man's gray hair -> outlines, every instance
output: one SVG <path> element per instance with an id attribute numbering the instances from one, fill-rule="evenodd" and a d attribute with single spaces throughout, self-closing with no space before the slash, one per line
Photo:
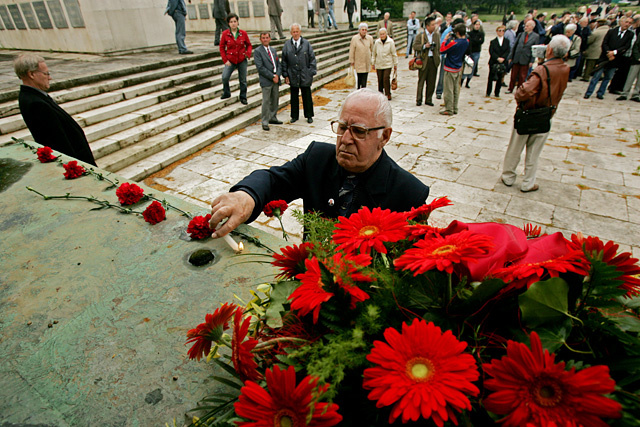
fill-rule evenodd
<path id="1" fill-rule="evenodd" d="M 570 31 L 574 33 L 576 32 L 577 26 L 574 24 L 569 24 L 565 26 L 565 33 Z"/>
<path id="2" fill-rule="evenodd" d="M 341 116 L 345 106 L 350 102 L 356 102 L 363 105 L 367 105 L 377 102 L 377 107 L 373 115 L 376 123 L 382 120 L 382 124 L 386 127 L 392 127 L 392 118 L 393 118 L 391 105 L 388 101 L 386 96 L 381 93 L 370 88 L 362 88 L 349 94 L 345 99 L 338 116 Z"/>
<path id="3" fill-rule="evenodd" d="M 383 27 L 378 30 L 378 34 L 382 34 L 384 32 L 386 34 L 388 34 L 388 32 L 386 28 Z"/>
<path id="4" fill-rule="evenodd" d="M 363 28 L 368 29 L 368 24 L 365 22 L 361 22 L 358 27 L 359 30 Z"/>
<path id="5" fill-rule="evenodd" d="M 552 49 L 552 51 L 554 58 L 563 58 L 567 53 L 570 49 L 571 45 L 571 42 L 568 37 L 560 34 L 553 36 L 548 46 Z"/>
<path id="6" fill-rule="evenodd" d="M 507 30 L 512 30 L 518 27 L 519 23 L 517 20 L 511 20 L 507 22 L 506 27 Z"/>
<path id="7" fill-rule="evenodd" d="M 301 25 L 298 23 L 295 22 L 290 25 L 290 31 L 293 30 L 294 27 L 299 27 L 297 28 L 301 30 Z"/>
<path id="8" fill-rule="evenodd" d="M 44 58 L 38 55 L 30 53 L 26 53 L 18 56 L 14 61 L 14 70 L 17 76 L 21 79 L 27 76 L 27 72 L 33 72 L 39 69 L 39 63 L 46 62 Z"/>

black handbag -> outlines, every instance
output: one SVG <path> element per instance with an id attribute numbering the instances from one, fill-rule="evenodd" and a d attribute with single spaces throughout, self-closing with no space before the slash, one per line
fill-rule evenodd
<path id="1" fill-rule="evenodd" d="M 524 110 L 518 107 L 514 117 L 514 127 L 519 135 L 526 135 L 544 133 L 549 132 L 551 125 L 551 119 L 556 108 L 553 104 L 548 106 L 526 110 Z M 549 71 L 546 65 L 543 65 L 547 73 L 548 97 L 549 103 L 551 104 L 550 79 Z"/>

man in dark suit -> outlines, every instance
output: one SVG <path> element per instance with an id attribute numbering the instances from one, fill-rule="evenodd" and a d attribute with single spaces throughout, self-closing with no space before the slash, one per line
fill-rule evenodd
<path id="1" fill-rule="evenodd" d="M 68 113 L 63 110 L 46 92 L 50 86 L 51 75 L 43 57 L 32 54 L 22 54 L 14 62 L 14 69 L 16 74 L 22 81 L 19 96 L 19 107 L 24 120 L 36 142 L 62 153 L 95 166 L 96 164 L 83 130 Z"/>
<path id="2" fill-rule="evenodd" d="M 302 95 L 304 115 L 308 123 L 312 123 L 314 114 L 311 87 L 313 79 L 317 72 L 317 66 L 315 54 L 308 40 L 301 37 L 301 28 L 299 24 L 293 23 L 290 28 L 292 38 L 287 40 L 283 47 L 281 60 L 282 62 L 282 76 L 285 80 L 285 83 L 290 85 L 291 91 L 291 123 L 296 122 L 299 118 L 299 92 Z"/>
<path id="3" fill-rule="evenodd" d="M 221 33 L 230 27 L 227 24 L 227 16 L 230 12 L 230 8 L 228 0 L 214 0 L 213 7 L 213 15 L 215 19 L 216 26 L 214 44 L 215 46 L 219 46 L 220 43 Z"/>
<path id="4" fill-rule="evenodd" d="M 187 12 L 184 0 L 169 0 L 166 9 L 165 14 L 171 16 L 175 23 L 175 35 L 177 47 L 180 54 L 191 54 L 194 53 L 187 48 L 185 43 L 186 31 L 186 24 L 185 24 Z M 191 3 L 191 0 L 188 1 Z"/>
<path id="5" fill-rule="evenodd" d="M 422 68 L 418 72 L 418 83 L 416 99 L 416 106 L 422 105 L 422 94 L 426 84 L 425 105 L 433 106 L 432 97 L 436 87 L 436 80 L 439 64 L 440 66 L 440 33 L 436 31 L 435 17 L 431 16 L 426 18 L 424 31 L 416 36 L 413 45 L 414 50 L 420 57 L 423 64 Z"/>
<path id="6" fill-rule="evenodd" d="M 512 93 L 516 85 L 521 86 L 525 81 L 529 70 L 533 65 L 534 59 L 532 55 L 532 51 L 531 46 L 538 44 L 539 36 L 534 32 L 535 24 L 534 20 L 528 20 L 524 27 L 524 31 L 517 36 L 514 48 L 511 52 L 509 57 L 509 61 L 512 65 L 510 82 L 507 93 Z"/>
<path id="7" fill-rule="evenodd" d="M 605 36 L 602 43 L 602 52 L 599 59 L 597 67 L 591 79 L 587 90 L 584 96 L 585 100 L 589 98 L 595 90 L 600 77 L 604 74 L 602 82 L 597 92 L 597 99 L 604 99 L 604 94 L 610 81 L 614 74 L 621 60 L 620 60 L 631 47 L 634 34 L 629 29 L 631 22 L 630 18 L 624 17 L 619 20 L 619 27 L 610 29 Z"/>
<path id="8" fill-rule="evenodd" d="M 230 192 L 217 197 L 212 203 L 210 225 L 215 229 L 224 218 L 229 219 L 213 234 L 213 238 L 222 237 L 243 223 L 255 220 L 268 202 L 275 200 L 292 201 L 302 197 L 305 212 L 319 212 L 331 219 L 356 213 L 363 205 L 370 208 L 379 207 L 396 211 L 406 211 L 424 204 L 430 189 L 414 176 L 397 165 L 384 151 L 384 147 L 389 140 L 392 132 L 392 113 L 391 106 L 385 96 L 369 88 L 363 88 L 349 94 L 345 100 L 338 120 L 332 122 L 332 129 L 337 135 L 336 145 L 313 141 L 304 153 L 281 166 L 255 171 L 231 188 Z"/>
<path id="9" fill-rule="evenodd" d="M 349 29 L 353 29 L 352 17 L 353 13 L 357 11 L 357 7 L 356 0 L 345 0 L 344 6 L 344 10 L 347 14 L 349 25 Z"/>
<path id="10" fill-rule="evenodd" d="M 258 71 L 260 85 L 262 89 L 262 128 L 266 131 L 270 131 L 269 124 L 283 124 L 276 118 L 279 102 L 279 90 L 281 70 L 280 62 L 275 49 L 269 46 L 271 39 L 269 32 L 264 32 L 259 36 L 262 46 L 255 49 L 253 54 L 254 58 L 254 62 Z"/>

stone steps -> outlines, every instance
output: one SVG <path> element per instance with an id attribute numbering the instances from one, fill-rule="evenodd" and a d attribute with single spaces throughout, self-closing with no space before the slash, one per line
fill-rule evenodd
<path id="1" fill-rule="evenodd" d="M 193 55 L 189 60 L 163 61 L 164 66 L 151 66 L 147 64 L 143 69 L 131 68 L 129 74 L 119 71 L 96 82 L 84 77 L 58 83 L 61 88 L 51 94 L 78 122 L 83 128 L 99 166 L 129 179 L 138 181 L 230 134 L 260 120 L 261 112 L 261 90 L 256 69 L 251 59 L 248 69 L 248 105 L 239 104 L 237 97 L 239 83 L 235 72 L 231 80 L 232 98 L 221 100 L 222 86 L 221 75 L 223 66 L 218 52 L 211 54 Z M 343 77 L 348 66 L 348 46 L 354 31 L 336 31 L 309 37 L 318 61 L 318 71 L 311 90 L 318 89 L 329 82 Z M 31 138 L 19 114 L 9 114 L 17 108 L 17 100 L 11 99 L 10 94 L 0 92 L 0 100 L 7 100 L 0 104 L 0 133 L 8 138 Z M 289 86 L 281 85 L 280 109 L 289 104 Z M 406 43 L 406 36 L 400 30 L 397 45 L 400 50 Z M 280 52 L 283 41 L 272 43 Z"/>

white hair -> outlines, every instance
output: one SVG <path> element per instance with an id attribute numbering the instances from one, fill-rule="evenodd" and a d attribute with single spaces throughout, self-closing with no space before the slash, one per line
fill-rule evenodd
<path id="1" fill-rule="evenodd" d="M 362 88 L 349 94 L 346 98 L 339 112 L 339 116 L 342 116 L 342 113 L 346 105 L 350 102 L 356 102 L 365 105 L 369 105 L 373 103 L 377 103 L 377 107 L 373 115 L 376 122 L 382 121 L 382 124 L 386 127 L 392 127 L 392 108 L 385 95 L 370 88 Z"/>
<path id="2" fill-rule="evenodd" d="M 363 28 L 368 29 L 368 24 L 365 22 L 361 22 L 358 27 L 359 30 Z"/>
<path id="3" fill-rule="evenodd" d="M 565 33 L 570 32 L 575 32 L 577 28 L 578 27 L 574 24 L 569 24 L 565 26 Z"/>
<path id="4" fill-rule="evenodd" d="M 290 25 L 290 31 L 292 31 L 294 27 L 299 27 L 297 28 L 301 30 L 301 25 L 299 23 L 295 23 L 295 22 Z"/>
<path id="5" fill-rule="evenodd" d="M 516 20 L 511 20 L 507 22 L 506 27 L 507 30 L 511 29 L 511 30 L 518 27 L 519 22 Z"/>
<path id="6" fill-rule="evenodd" d="M 552 50 L 554 58 L 563 58 L 567 53 L 570 49 L 571 45 L 571 42 L 568 37 L 559 34 L 554 36 L 551 40 L 548 45 Z"/>
<path id="7" fill-rule="evenodd" d="M 382 34 L 384 31 L 385 35 L 387 33 L 387 29 L 383 27 L 379 29 L 378 32 L 380 34 Z"/>

